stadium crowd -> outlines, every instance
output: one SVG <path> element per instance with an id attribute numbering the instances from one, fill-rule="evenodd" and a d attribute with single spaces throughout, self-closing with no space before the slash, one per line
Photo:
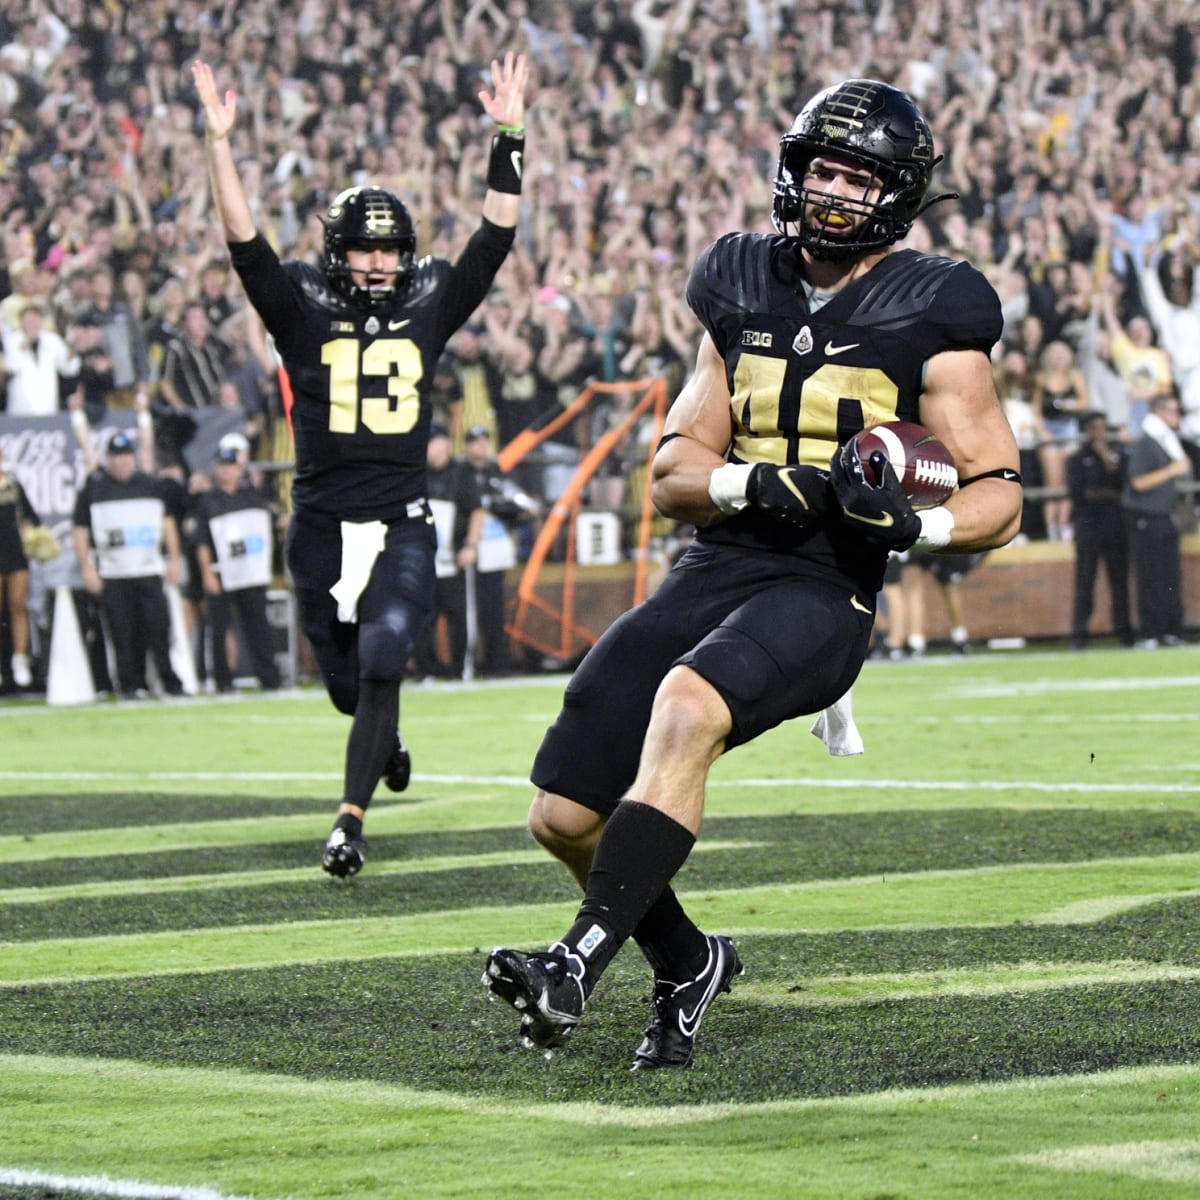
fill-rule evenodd
<path id="1" fill-rule="evenodd" d="M 33 0 L 0 16 L 0 312 L 9 414 L 83 405 L 91 419 L 151 393 L 161 449 L 178 451 L 192 407 L 241 406 L 256 460 L 288 457 L 273 354 L 232 273 L 210 196 L 191 62 L 203 57 L 251 111 L 233 137 L 256 222 L 283 256 L 320 261 L 323 208 L 340 189 L 370 180 L 398 193 L 418 218 L 418 252 L 454 257 L 470 232 L 484 186 L 487 146 L 475 97 L 497 45 L 527 52 L 535 66 L 521 223 L 488 304 L 451 344 L 434 395 L 459 451 L 466 430 L 485 424 L 499 446 L 590 381 L 665 375 L 672 395 L 690 369 L 699 327 L 683 300 L 687 269 L 705 243 L 731 228 L 768 230 L 780 131 L 814 90 L 856 74 L 904 87 L 929 115 L 943 159 L 933 189 L 958 192 L 958 202 L 934 205 L 916 225 L 907 244 L 973 260 L 1003 298 L 1005 330 L 993 358 L 999 391 L 1022 446 L 1026 482 L 1066 497 L 1064 466 L 1086 412 L 1103 411 L 1114 439 L 1132 441 L 1156 396 L 1173 392 L 1183 404 L 1180 432 L 1192 456 L 1200 436 L 1200 34 L 1191 0 L 894 0 L 835 4 L 825 0 L 397 0 L 261 0 L 89 5 L 80 0 Z M 1027 536 L 1070 537 L 1069 499 L 1028 505 Z M 28 352 L 32 325 L 63 343 L 49 367 Z M 28 381 L 62 380 L 31 406 Z M 568 436 L 593 439 L 606 412 Z"/>

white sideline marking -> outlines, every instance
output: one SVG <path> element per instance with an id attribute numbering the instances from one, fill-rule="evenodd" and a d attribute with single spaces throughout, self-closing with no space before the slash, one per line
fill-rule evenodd
<path id="1" fill-rule="evenodd" d="M 221 1193 L 206 1187 L 166 1187 L 131 1181 L 112 1180 L 106 1176 L 68 1176 L 0 1168 L 0 1184 L 27 1187 L 42 1187 L 56 1191 L 86 1193 L 132 1200 L 250 1200 Z"/>
<path id="2" fill-rule="evenodd" d="M 1015 1156 L 1014 1160 L 1027 1165 L 1073 1172 L 1100 1171 L 1121 1174 L 1145 1181 L 1192 1184 L 1200 1183 L 1200 1141 L 1148 1141 L 1120 1144 L 1104 1144 L 1044 1150 L 1038 1153 Z"/>
<path id="3" fill-rule="evenodd" d="M 1068 680 L 1054 680 L 1046 679 L 1021 682 L 966 685 L 951 689 L 958 696 L 978 698 L 998 698 L 1021 697 L 1069 692 L 1156 690 L 1167 688 L 1196 687 L 1200 684 L 1200 675 L 1180 675 L 1176 676 L 1125 678 L 1075 678 Z"/>

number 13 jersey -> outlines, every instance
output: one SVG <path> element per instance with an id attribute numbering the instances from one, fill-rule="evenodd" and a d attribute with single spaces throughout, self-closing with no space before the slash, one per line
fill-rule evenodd
<path id="1" fill-rule="evenodd" d="M 249 299 L 275 340 L 293 392 L 292 423 L 297 460 L 291 498 L 297 513 L 349 521 L 392 520 L 403 516 L 409 503 L 425 496 L 426 454 L 432 406 L 430 393 L 437 361 L 447 342 L 484 298 L 513 241 L 515 231 L 483 220 L 455 264 L 443 259 L 422 258 L 390 306 L 367 309 L 351 302 L 331 287 L 323 271 L 308 263 L 281 260 L 261 235 L 246 243 L 230 243 L 231 259 Z"/>

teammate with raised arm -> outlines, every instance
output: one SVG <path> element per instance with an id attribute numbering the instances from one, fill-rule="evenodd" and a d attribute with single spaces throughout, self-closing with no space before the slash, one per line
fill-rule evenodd
<path id="1" fill-rule="evenodd" d="M 704 328 L 694 373 L 671 409 L 653 464 L 653 497 L 660 512 L 700 527 L 696 540 L 653 596 L 610 627 L 577 669 L 534 763 L 530 827 L 536 839 L 567 866 L 586 892 L 574 924 L 546 951 L 493 950 L 483 974 L 487 988 L 519 1011 L 526 1043 L 552 1049 L 574 1030 L 600 975 L 628 937 L 636 940 L 655 972 L 651 1022 L 633 1060 L 634 1070 L 687 1066 L 702 1017 L 743 966 L 731 939 L 698 930 L 669 886 L 700 832 L 708 772 L 717 757 L 789 719 L 823 710 L 847 692 L 864 662 L 888 552 L 914 546 L 978 551 L 1006 543 L 1017 531 L 1022 506 L 1017 447 L 993 388 L 989 352 L 1002 331 L 999 298 L 981 274 L 967 263 L 894 248 L 923 209 L 936 158 L 929 125 L 908 95 L 882 82 L 855 78 L 821 92 L 805 106 L 782 141 L 775 184 L 774 235 L 739 233 L 723 236 L 701 254 L 689 277 L 688 301 Z M 872 485 L 851 439 L 862 428 L 896 419 L 921 422 L 951 449 L 963 486 L 942 506 L 915 513 L 889 465 Z"/>
<path id="2" fill-rule="evenodd" d="M 398 729 L 400 684 L 433 600 L 435 534 L 425 491 L 427 442 L 432 412 L 430 392 L 435 364 L 447 341 L 484 299 L 513 242 L 520 201 L 527 66 L 524 57 L 510 53 L 491 64 L 491 90 L 479 91 L 480 104 L 495 124 L 481 222 L 457 261 L 417 257 L 413 222 L 402 200 L 379 186 L 351 187 L 331 199 L 325 214 L 324 266 L 281 261 L 255 227 L 230 143 L 238 101 L 232 90 L 220 98 L 212 69 L 196 61 L 193 76 L 204 113 L 209 167 L 233 265 L 282 358 L 294 396 L 292 415 L 296 461 L 286 553 L 301 619 L 334 706 L 353 718 L 347 742 L 342 800 L 322 857 L 324 869 L 339 878 L 354 875 L 364 862 L 363 818 L 380 777 L 395 792 L 407 787 L 412 766 Z"/>

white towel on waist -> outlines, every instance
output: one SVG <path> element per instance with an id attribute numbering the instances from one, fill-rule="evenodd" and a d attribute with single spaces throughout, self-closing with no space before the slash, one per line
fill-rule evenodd
<path id="1" fill-rule="evenodd" d="M 358 602 L 369 580 L 374 563 L 384 546 L 386 526 L 381 520 L 359 523 L 343 521 L 341 525 L 342 548 L 341 577 L 335 585 L 329 589 L 338 606 L 338 620 L 345 623 L 356 623 L 358 619 Z"/>
<path id="2" fill-rule="evenodd" d="M 834 703 L 819 713 L 810 732 L 821 739 L 832 756 L 849 756 L 865 753 L 864 741 L 852 717 L 852 688 Z"/>

